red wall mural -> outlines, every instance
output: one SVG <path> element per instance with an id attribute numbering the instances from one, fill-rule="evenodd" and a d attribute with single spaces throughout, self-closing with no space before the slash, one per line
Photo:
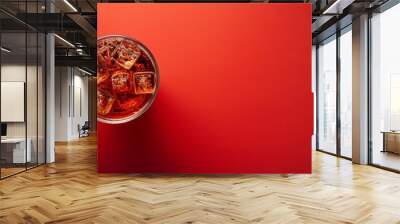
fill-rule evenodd
<path id="1" fill-rule="evenodd" d="M 311 140 L 313 124 L 313 101 L 311 89 L 311 4 L 224 4 L 98 4 L 98 38 L 110 35 L 122 35 L 139 41 L 151 52 L 158 66 L 159 76 L 156 97 L 147 111 L 131 121 L 111 123 L 98 122 L 98 172 L 168 173 L 311 173 Z M 134 71 L 131 76 L 127 73 L 117 75 L 131 77 L 137 84 L 152 83 L 150 75 L 139 77 Z M 156 93 L 142 86 L 141 92 Z"/>

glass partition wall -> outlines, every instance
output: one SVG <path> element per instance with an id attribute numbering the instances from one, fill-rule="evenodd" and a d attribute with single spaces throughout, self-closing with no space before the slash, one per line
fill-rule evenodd
<path id="1" fill-rule="evenodd" d="M 318 150 L 350 159 L 352 155 L 352 100 L 352 44 L 351 25 L 318 44 L 316 53 L 317 63 L 317 126 L 317 148 Z"/>
<path id="2" fill-rule="evenodd" d="M 14 17 L 12 13 L 0 11 L 0 45 L 1 49 L 0 64 L 1 97 L 0 100 L 1 141 L 0 148 L 0 178 L 2 179 L 15 174 L 45 163 L 45 48 L 45 35 L 32 27 L 17 19 L 16 17 L 26 14 L 25 12 L 32 13 L 40 12 L 39 5 L 40 1 L 19 1 L 16 6 L 18 10 Z M 4 4 L 11 4 L 8 2 L 2 2 L 0 6 Z"/>
<path id="3" fill-rule="evenodd" d="M 398 25 L 400 18 L 400 3 L 381 13 L 374 14 L 371 19 L 371 66 L 370 89 L 370 138 L 371 142 L 370 147 L 370 163 L 382 167 L 398 171 L 400 171 L 400 65 L 399 61 L 400 55 L 400 32 Z"/>

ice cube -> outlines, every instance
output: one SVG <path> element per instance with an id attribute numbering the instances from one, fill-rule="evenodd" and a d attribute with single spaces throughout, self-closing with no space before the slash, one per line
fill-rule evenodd
<path id="1" fill-rule="evenodd" d="M 132 73 L 128 71 L 122 70 L 118 70 L 113 73 L 111 77 L 112 88 L 115 93 L 126 93 L 133 92 L 134 87 L 133 86 L 133 82 L 134 82 Z"/>
<path id="2" fill-rule="evenodd" d="M 97 108 L 98 114 L 102 115 L 106 115 L 110 113 L 112 109 L 115 98 L 110 92 L 105 89 L 103 89 L 99 88 L 97 91 Z"/>
<path id="3" fill-rule="evenodd" d="M 120 44 L 115 49 L 112 54 L 113 57 L 117 64 L 123 68 L 128 70 L 132 68 L 138 58 L 140 57 L 141 53 L 140 49 L 138 48 L 134 45 L 129 45 L 129 47 L 124 46 L 126 45 Z"/>
<path id="4" fill-rule="evenodd" d="M 138 73 L 134 73 L 135 81 L 135 93 L 138 94 L 150 94 L 154 92 L 154 79 L 153 81 L 154 73 L 152 72 L 136 72 Z"/>

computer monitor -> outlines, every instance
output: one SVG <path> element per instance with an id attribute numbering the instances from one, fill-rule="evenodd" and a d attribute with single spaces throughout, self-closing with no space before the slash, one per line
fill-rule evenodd
<path id="1" fill-rule="evenodd" d="M 1 123 L 1 136 L 3 137 L 7 136 L 7 124 L 5 123 Z"/>

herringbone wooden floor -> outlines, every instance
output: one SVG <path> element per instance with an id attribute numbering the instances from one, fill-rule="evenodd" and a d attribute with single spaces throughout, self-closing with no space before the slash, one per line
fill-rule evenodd
<path id="1" fill-rule="evenodd" d="M 196 175 L 134 175 L 118 174 L 106 175 L 97 173 L 95 164 L 96 154 L 96 140 L 92 137 L 80 141 L 57 145 L 57 163 L 40 167 L 7 179 L 0 181 L 0 223 L 173 223 L 325 223 L 400 223 L 400 175 L 367 166 L 352 165 L 351 162 L 321 153 L 315 152 L 313 156 L 313 175 L 212 175 L 208 176 Z"/>

